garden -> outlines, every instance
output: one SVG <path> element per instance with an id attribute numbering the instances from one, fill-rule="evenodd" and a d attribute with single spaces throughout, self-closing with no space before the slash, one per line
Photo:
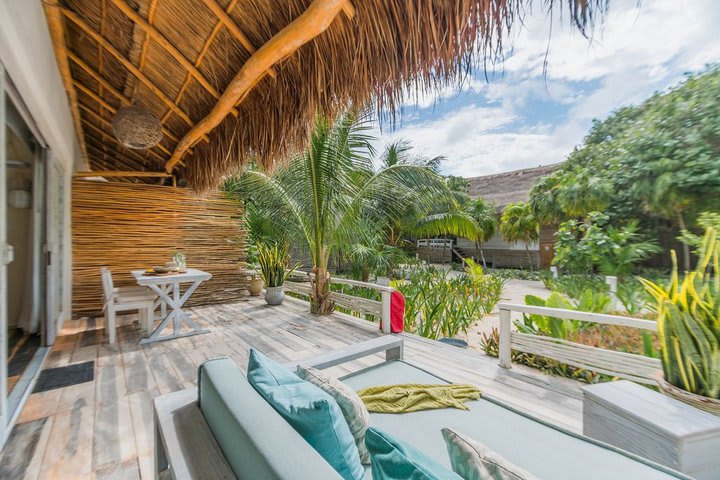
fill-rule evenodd
<path id="1" fill-rule="evenodd" d="M 596 121 L 582 144 L 573 150 L 559 169 L 533 186 L 528 201 L 509 204 L 500 213 L 493 204 L 469 197 L 467 179 L 439 174 L 443 158 L 421 156 L 405 141 L 397 141 L 380 152 L 374 151 L 366 112 L 349 110 L 334 121 L 318 118 L 309 148 L 270 173 L 258 165 L 226 181 L 225 190 L 243 203 L 251 242 L 250 262 L 257 263 L 268 288 L 282 286 L 289 272 L 304 265 L 309 287 L 299 295 L 309 300 L 312 313 L 325 314 L 336 309 L 377 322 L 378 316 L 335 304 L 332 293 L 380 302 L 379 290 L 356 284 L 343 284 L 342 279 L 370 282 L 383 279 L 406 297 L 405 330 L 432 339 L 462 339 L 497 357 L 499 338 L 496 329 L 479 335 L 470 328 L 495 311 L 510 280 L 541 280 L 548 295 L 527 295 L 523 301 L 528 305 L 658 320 L 659 333 L 642 332 L 628 327 L 596 324 L 526 313 L 514 326 L 520 332 L 661 359 L 667 386 L 715 399 L 720 393 L 720 282 L 716 234 L 720 224 L 720 111 L 716 100 L 720 95 L 720 66 L 711 66 L 673 89 L 655 95 L 639 105 L 621 108 L 603 121 Z M 506 241 L 523 245 L 530 261 L 529 244 L 537 241 L 541 225 L 556 224 L 554 271 L 487 269 L 482 245 L 498 232 Z M 440 236 L 466 238 L 475 241 L 477 256 L 455 266 L 456 273 L 424 264 L 414 259 L 414 239 Z M 536 355 L 514 352 L 512 361 L 593 384 L 612 378 Z M 262 264 L 269 259 L 275 268 Z"/>

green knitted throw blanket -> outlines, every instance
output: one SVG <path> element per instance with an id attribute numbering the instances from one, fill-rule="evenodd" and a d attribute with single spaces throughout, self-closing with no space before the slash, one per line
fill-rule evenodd
<path id="1" fill-rule="evenodd" d="M 470 400 L 476 400 L 480 398 L 480 392 L 475 386 L 463 384 L 442 384 L 438 385 L 426 384 L 401 384 L 393 385 L 370 387 L 361 390 L 357 393 L 370 412 L 383 413 L 405 413 L 423 410 L 446 408 L 469 409 L 464 403 Z"/>

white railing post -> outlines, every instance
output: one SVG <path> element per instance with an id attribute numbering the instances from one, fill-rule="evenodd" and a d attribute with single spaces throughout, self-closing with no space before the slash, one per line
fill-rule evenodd
<path id="1" fill-rule="evenodd" d="M 501 308 L 499 311 L 499 347 L 498 345 L 499 364 L 501 367 L 509 369 L 512 368 L 511 346 L 511 310 Z"/>
<path id="2" fill-rule="evenodd" d="M 609 292 L 611 300 L 611 307 L 614 311 L 619 303 L 617 295 L 617 276 L 606 276 L 605 281 L 609 288 Z"/>
<path id="3" fill-rule="evenodd" d="M 382 313 L 381 317 L 382 321 L 382 331 L 387 334 L 391 332 L 391 300 L 392 292 L 387 290 L 381 290 L 382 306 Z"/>

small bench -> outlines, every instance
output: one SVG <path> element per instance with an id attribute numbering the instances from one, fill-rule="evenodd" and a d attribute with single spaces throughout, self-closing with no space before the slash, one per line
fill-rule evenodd
<path id="1" fill-rule="evenodd" d="M 720 479 L 720 418 L 635 383 L 623 380 L 582 387 L 583 393 L 583 434 L 662 464 L 701 480 Z"/>

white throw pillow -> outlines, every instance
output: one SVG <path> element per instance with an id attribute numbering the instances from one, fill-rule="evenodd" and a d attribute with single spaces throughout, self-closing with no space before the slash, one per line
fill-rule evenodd
<path id="1" fill-rule="evenodd" d="M 456 473 L 465 480 L 537 480 L 535 476 L 509 462 L 501 456 L 483 444 L 444 427 L 442 434 L 445 440 L 452 469 Z"/>
<path id="2" fill-rule="evenodd" d="M 370 456 L 365 444 L 365 433 L 370 424 L 370 418 L 369 413 L 365 405 L 355 391 L 337 379 L 317 369 L 310 367 L 298 365 L 297 369 L 297 373 L 300 378 L 315 385 L 327 393 L 335 399 L 339 406 L 347 422 L 356 444 L 360 455 L 361 464 L 370 464 Z"/>

